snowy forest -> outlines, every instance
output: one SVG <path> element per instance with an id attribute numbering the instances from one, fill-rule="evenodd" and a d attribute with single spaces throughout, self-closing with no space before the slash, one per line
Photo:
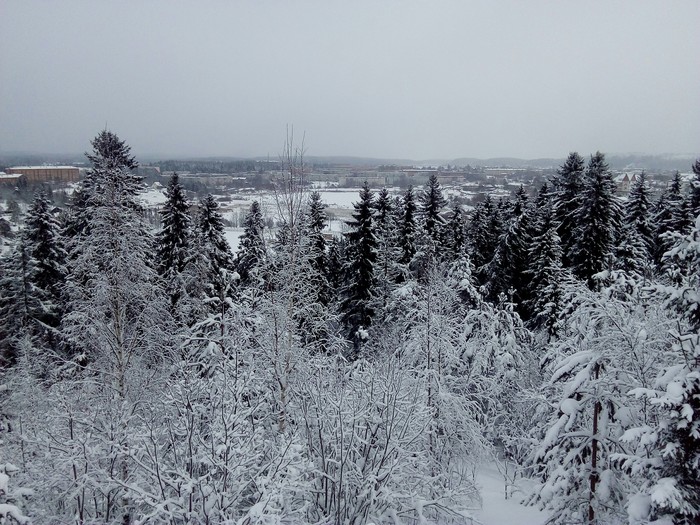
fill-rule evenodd
<path id="1" fill-rule="evenodd" d="M 447 203 L 437 177 L 399 197 L 362 187 L 346 235 L 331 240 L 322 233 L 328 221 L 321 198 L 305 186 L 303 151 L 288 141 L 280 160 L 285 172 L 275 184 L 275 215 L 281 227 L 269 232 L 259 202 L 251 205 L 236 254 L 224 238 L 222 216 L 212 195 L 191 204 L 175 174 L 169 181 L 160 230 L 152 231 L 137 197 L 144 188 L 128 145 L 108 130 L 92 139 L 91 167 L 64 209 L 55 208 L 47 194 L 37 193 L 0 271 L 0 523 L 326 524 L 470 523 L 481 498 L 474 474 L 485 462 L 503 463 L 505 492 L 516 477 L 531 479 L 530 493 L 509 495 L 544 511 L 551 524 L 694 524 L 700 520 L 700 159 L 692 166 L 696 178 L 687 189 L 678 175 L 660 195 L 653 194 L 642 173 L 624 200 L 619 195 L 603 154 L 571 155 L 534 198 L 522 187 L 511 199 L 484 199 L 469 213 Z"/>

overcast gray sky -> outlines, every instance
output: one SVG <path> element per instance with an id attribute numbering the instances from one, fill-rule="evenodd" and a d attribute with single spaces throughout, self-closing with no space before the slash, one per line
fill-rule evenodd
<path id="1" fill-rule="evenodd" d="M 522 1 L 362 1 L 60 1 L 0 0 L 0 151 L 80 152 L 89 148 L 89 140 L 106 125 L 128 142 L 137 155 L 189 155 L 278 156 L 289 123 L 299 135 L 304 130 L 308 155 L 348 155 L 421 159 L 472 156 L 564 157 L 569 151 L 620 153 L 700 153 L 700 3 L 696 1 Z"/>

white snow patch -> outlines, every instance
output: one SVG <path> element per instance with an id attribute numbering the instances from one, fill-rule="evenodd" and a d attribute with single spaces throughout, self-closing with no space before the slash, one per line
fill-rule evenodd
<path id="1" fill-rule="evenodd" d="M 638 521 L 641 522 L 648 519 L 651 508 L 651 501 L 649 495 L 639 493 L 630 497 L 627 509 L 629 518 L 633 523 Z"/>
<path id="2" fill-rule="evenodd" d="M 571 415 L 579 411 L 580 409 L 580 403 L 576 400 L 572 398 L 567 398 L 562 401 L 560 405 L 560 409 L 564 414 Z"/>
<path id="3" fill-rule="evenodd" d="M 231 249 L 234 254 L 237 252 L 239 245 L 240 238 L 243 233 L 243 228 L 229 228 L 225 228 L 224 235 Z"/>
<path id="4" fill-rule="evenodd" d="M 504 493 L 504 478 L 493 465 L 485 465 L 477 472 L 476 479 L 482 499 L 482 508 L 473 512 L 475 518 L 484 525 L 508 525 L 512 524 L 523 525 L 543 525 L 547 520 L 547 515 L 536 508 L 523 505 L 519 502 L 528 489 L 528 480 L 519 478 L 514 489 L 514 494 L 506 500 Z"/>

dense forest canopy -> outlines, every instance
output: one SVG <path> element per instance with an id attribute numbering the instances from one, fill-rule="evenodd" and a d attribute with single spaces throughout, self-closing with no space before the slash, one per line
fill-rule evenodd
<path id="1" fill-rule="evenodd" d="M 700 160 L 689 188 L 677 177 L 659 197 L 651 194 L 646 177 L 638 177 L 625 201 L 620 198 L 604 155 L 598 152 L 586 159 L 573 152 L 533 199 L 522 188 L 510 199 L 485 198 L 468 214 L 448 201 L 435 174 L 422 189 L 409 187 L 398 199 L 365 185 L 358 194 L 348 234 L 330 239 L 322 233 L 328 221 L 322 200 L 303 186 L 303 154 L 288 143 L 275 189 L 278 228 L 270 232 L 258 202 L 251 204 L 237 253 L 230 251 L 217 201 L 209 196 L 192 205 L 176 174 L 169 180 L 159 231 L 152 231 L 137 197 L 144 187 L 128 144 L 104 130 L 92 142 L 89 172 L 65 208 L 55 208 L 48 192 L 37 193 L 0 268 L 0 521 L 45 523 L 465 523 L 480 500 L 473 472 L 490 457 L 506 460 L 536 483 L 526 502 L 546 510 L 553 523 L 698 523 L 700 508 Z"/>

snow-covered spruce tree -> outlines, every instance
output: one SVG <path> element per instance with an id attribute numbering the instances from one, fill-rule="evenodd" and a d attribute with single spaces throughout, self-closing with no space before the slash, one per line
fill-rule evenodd
<path id="1" fill-rule="evenodd" d="M 668 235 L 672 233 L 685 233 L 686 229 L 690 224 L 687 215 L 687 207 L 682 189 L 682 183 L 679 172 L 676 172 L 672 181 L 669 186 L 661 195 L 654 208 L 654 221 L 656 228 L 654 234 L 654 258 L 659 269 L 663 269 L 663 258 L 665 253 L 673 246 L 672 237 Z"/>
<path id="2" fill-rule="evenodd" d="M 375 235 L 373 218 L 374 214 L 373 205 L 374 195 L 366 181 L 359 193 L 360 201 L 353 204 L 355 210 L 352 216 L 353 220 L 348 223 L 353 230 L 347 234 L 349 255 L 347 263 L 348 282 L 343 293 L 344 297 L 341 308 L 343 319 L 349 339 L 353 341 L 354 347 L 353 355 L 357 357 L 375 312 L 371 304 L 376 295 L 376 281 L 375 268 L 377 256 L 377 240 Z"/>
<path id="3" fill-rule="evenodd" d="M 521 185 L 514 201 L 511 216 L 505 225 L 503 233 L 499 237 L 493 257 L 484 268 L 484 273 L 486 280 L 487 297 L 495 303 L 502 294 L 515 304 L 522 318 L 528 319 L 525 306 L 529 295 L 527 284 L 529 278 L 526 274 L 528 267 L 528 250 L 532 241 L 531 209 L 527 201 L 527 195 Z"/>
<path id="4" fill-rule="evenodd" d="M 52 213 L 50 201 L 45 193 L 38 193 L 35 197 L 33 202 L 27 213 L 24 235 L 32 258 L 32 268 L 31 279 L 37 292 L 42 311 L 38 316 L 38 320 L 54 328 L 59 325 L 63 303 L 63 285 L 66 275 L 66 253 L 60 233 L 61 226 L 57 217 Z"/>
<path id="5" fill-rule="evenodd" d="M 625 222 L 620 233 L 620 238 L 615 253 L 615 260 L 614 267 L 623 271 L 627 274 L 634 275 L 638 277 L 649 278 L 653 275 L 653 263 L 648 244 L 634 223 L 629 223 Z"/>
<path id="6" fill-rule="evenodd" d="M 665 353 L 673 359 L 658 376 L 654 384 L 631 392 L 650 404 L 656 410 L 656 418 L 641 423 L 627 432 L 622 439 L 632 450 L 618 458 L 621 466 L 639 479 L 639 488 L 627 508 L 631 523 L 669 523 L 687 525 L 697 523 L 700 518 L 700 335 L 700 217 L 691 232 L 685 235 L 675 234 L 673 247 L 666 256 L 674 267 L 686 269 L 678 286 L 664 291 L 670 292 L 669 299 L 681 317 L 671 332 L 672 344 L 668 343 Z"/>
<path id="7" fill-rule="evenodd" d="M 333 303 L 334 295 L 328 277 L 331 262 L 323 233 L 327 220 L 324 204 L 318 192 L 313 192 L 302 209 L 303 221 L 299 226 L 300 232 L 291 236 L 297 241 L 297 246 L 293 247 L 287 244 L 279 246 L 274 252 L 271 257 L 277 275 L 270 276 L 269 281 L 274 288 L 294 296 L 298 302 L 292 307 L 295 311 L 293 315 L 296 320 L 303 344 L 307 350 L 315 352 L 328 352 L 333 350 L 335 337 L 332 333 L 337 322 L 333 313 L 337 305 Z M 296 281 L 295 283 L 278 281 L 279 274 L 285 274 L 283 278 Z M 295 280 L 288 271 L 297 272 Z M 296 269 L 291 269 L 293 265 L 297 265 Z"/>
<path id="8" fill-rule="evenodd" d="M 331 302 L 332 294 L 331 286 L 328 280 L 329 264 L 328 244 L 324 236 L 323 231 L 326 227 L 328 220 L 325 210 L 326 204 L 322 201 L 320 193 L 316 191 L 310 194 L 306 214 L 305 234 L 307 238 L 306 243 L 308 247 L 310 262 L 314 275 L 314 281 L 312 285 L 316 295 L 316 302 L 326 306 Z"/>
<path id="9" fill-rule="evenodd" d="M 469 255 L 474 265 L 476 276 L 480 285 L 486 284 L 485 267 L 493 258 L 499 238 L 503 232 L 503 226 L 500 212 L 488 194 L 482 203 L 478 205 L 472 213 L 467 231 L 468 247 Z"/>
<path id="10" fill-rule="evenodd" d="M 171 321 L 151 258 L 152 241 L 136 197 L 142 188 L 141 179 L 129 171 L 135 164 L 126 144 L 110 131 L 103 131 L 92 141 L 93 153 L 87 155 L 93 165 L 86 180 L 87 205 L 84 211 L 89 218 L 88 231 L 71 239 L 72 257 L 67 284 L 68 304 L 63 326 L 63 334 L 81 353 L 76 362 L 85 366 L 86 383 L 67 388 L 67 395 L 80 395 L 88 406 L 82 408 L 99 412 L 102 421 L 90 430 L 89 415 L 85 411 L 74 416 L 59 410 L 55 417 L 64 418 L 65 425 L 50 428 L 70 431 L 61 438 L 77 446 L 80 440 L 75 434 L 88 432 L 103 444 L 99 455 L 89 455 L 85 460 L 86 480 L 94 480 L 89 488 L 91 505 L 82 509 L 86 518 L 107 522 L 131 521 L 135 505 L 127 486 L 132 480 L 128 452 L 132 420 L 145 386 L 146 374 L 135 372 L 147 370 L 168 358 Z M 62 466 L 67 480 L 72 476 L 69 462 Z M 71 515 L 78 511 L 70 507 L 64 510 Z M 97 382 L 87 381 L 87 377 L 97 378 Z M 75 428 L 74 423 L 82 428 L 79 433 Z"/>
<path id="11" fill-rule="evenodd" d="M 456 260 L 462 255 L 466 247 L 465 218 L 462 208 L 459 204 L 455 203 L 452 208 L 452 214 L 446 229 L 446 237 L 447 243 L 451 252 L 450 257 L 451 260 Z"/>
<path id="12" fill-rule="evenodd" d="M 261 278 L 260 271 L 264 265 L 266 252 L 265 241 L 263 234 L 264 224 L 261 207 L 259 201 L 253 201 L 243 223 L 244 230 L 239 240 L 239 249 L 236 256 L 236 270 L 241 277 L 241 282 L 243 286 L 252 285 L 257 285 L 260 278 Z"/>
<path id="13" fill-rule="evenodd" d="M 626 518 L 625 508 L 639 481 L 618 468 L 619 455 L 629 452 L 621 438 L 627 430 L 654 419 L 651 404 L 629 395 L 635 388 L 648 388 L 669 357 L 664 349 L 668 344 L 668 330 L 674 319 L 659 303 L 651 304 L 636 293 L 625 296 L 618 290 L 603 290 L 599 293 L 588 290 L 581 284 L 574 296 L 575 306 L 567 316 L 567 323 L 557 339 L 552 342 L 547 356 L 549 380 L 544 387 L 543 401 L 534 421 L 541 439 L 533 452 L 531 465 L 540 481 L 529 502 L 552 512 L 551 523 L 573 523 L 602 524 L 621 522 Z"/>
<path id="14" fill-rule="evenodd" d="M 550 184 L 544 182 L 537 192 L 537 195 L 534 202 L 535 212 L 536 217 L 540 215 L 544 209 L 550 208 L 546 213 L 554 213 L 551 211 L 553 208 L 553 196 L 550 188 Z M 534 220 L 537 221 L 537 218 Z"/>
<path id="15" fill-rule="evenodd" d="M 447 202 L 443 195 L 441 186 L 436 174 L 432 173 L 429 178 L 422 193 L 419 194 L 419 211 L 423 226 L 427 235 L 436 243 L 439 243 L 442 239 L 445 222 L 441 214 L 443 208 L 446 206 Z"/>
<path id="16" fill-rule="evenodd" d="M 0 325 L 0 366 L 8 366 L 14 364 L 18 356 L 18 344 L 23 336 L 35 334 L 33 316 L 41 310 L 32 280 L 32 259 L 24 236 L 20 235 L 12 249 L 0 258 L 0 313 L 3 321 Z"/>
<path id="17" fill-rule="evenodd" d="M 580 204 L 574 215 L 576 227 L 571 252 L 571 262 L 575 276 L 586 281 L 590 287 L 597 286 L 593 276 L 604 269 L 605 261 L 612 256 L 621 225 L 622 213 L 621 205 L 615 195 L 615 184 L 603 154 L 598 151 L 590 160 L 586 169 L 583 192 L 580 198 Z"/>
<path id="18" fill-rule="evenodd" d="M 323 202 L 319 192 L 313 191 L 309 197 L 308 208 L 306 212 L 306 226 L 310 240 L 310 247 L 314 253 L 314 265 L 317 270 L 325 275 L 327 272 L 327 243 L 323 234 L 323 231 L 326 227 L 328 220 L 325 210 L 327 206 Z M 328 298 L 326 297 L 325 303 Z"/>
<path id="19" fill-rule="evenodd" d="M 189 213 L 190 204 L 186 197 L 184 189 L 179 182 L 179 176 L 175 172 L 169 181 L 166 193 L 166 200 L 161 211 L 161 219 L 162 227 L 156 238 L 156 267 L 159 275 L 164 279 L 164 283 L 170 297 L 171 309 L 176 318 L 181 317 L 178 306 L 180 299 L 186 294 L 185 285 L 182 274 L 191 254 L 190 240 L 191 236 L 191 219 Z"/>
<path id="20" fill-rule="evenodd" d="M 643 171 L 633 185 L 624 208 L 624 219 L 616 249 L 614 268 L 641 277 L 651 278 L 654 268 L 653 264 L 654 230 L 651 214 L 650 190 Z"/>
<path id="21" fill-rule="evenodd" d="M 584 171 L 585 163 L 583 158 L 576 152 L 571 152 L 564 163 L 558 170 L 557 174 L 552 180 L 552 197 L 554 208 L 555 219 L 558 225 L 558 233 L 562 243 L 564 265 L 568 267 L 572 264 L 572 251 L 576 234 L 577 225 L 576 217 L 577 211 L 581 205 L 581 200 L 584 190 Z"/>
<path id="22" fill-rule="evenodd" d="M 526 306 L 531 315 L 529 326 L 536 330 L 543 330 L 548 340 L 556 336 L 559 331 L 560 315 L 563 309 L 563 292 L 562 288 L 566 273 L 562 265 L 562 250 L 551 204 L 541 210 L 536 230 L 538 234 L 532 240 L 529 250 L 529 263 L 526 275 L 530 277 L 529 285 L 529 298 Z"/>
<path id="23" fill-rule="evenodd" d="M 347 242 L 344 237 L 337 237 L 332 239 L 328 246 L 326 278 L 331 290 L 334 301 L 337 301 L 341 294 L 341 290 L 346 282 L 345 262 L 346 254 Z"/>
<path id="24" fill-rule="evenodd" d="M 398 229 L 395 221 L 396 215 L 393 202 L 386 188 L 381 189 L 375 203 L 375 228 L 377 240 L 377 259 L 376 266 L 377 288 L 377 307 L 379 311 L 386 306 L 389 296 L 401 274 L 401 270 L 398 260 L 401 254 L 398 244 Z"/>
<path id="25" fill-rule="evenodd" d="M 205 285 L 204 295 L 207 299 L 208 307 L 211 312 L 217 313 L 226 308 L 226 298 L 231 296 L 232 292 L 231 285 L 234 262 L 230 247 L 225 237 L 223 220 L 217 203 L 213 196 L 209 194 L 199 202 L 193 241 L 194 256 L 198 258 L 198 263 L 194 266 L 200 268 L 201 274 L 195 278 Z"/>
<path id="26" fill-rule="evenodd" d="M 399 238 L 398 243 L 400 251 L 400 255 L 399 262 L 403 269 L 404 276 L 406 276 L 411 262 L 416 252 L 416 231 L 417 227 L 416 222 L 417 205 L 415 199 L 415 194 L 412 186 L 409 186 L 404 195 L 402 201 L 402 210 L 399 228 Z M 399 279 L 403 279 L 400 275 Z"/>
<path id="27" fill-rule="evenodd" d="M 88 219 L 86 212 L 88 197 L 88 193 L 82 189 L 85 183 L 85 179 L 79 186 L 74 190 L 70 197 L 69 201 L 64 209 L 61 217 L 62 229 L 62 235 L 67 243 L 73 238 L 86 232 L 88 228 Z"/>
<path id="28" fill-rule="evenodd" d="M 191 243 L 191 250 L 188 261 L 182 275 L 187 293 L 185 304 L 187 324 L 192 327 L 190 343 L 186 345 L 187 359 L 198 366 L 202 375 L 209 375 L 218 360 L 230 358 L 219 343 L 215 344 L 210 341 L 225 338 L 230 324 L 230 310 L 234 309 L 233 299 L 237 297 L 238 283 L 238 274 L 233 270 L 234 264 L 232 253 L 224 235 L 223 220 L 218 210 L 218 205 L 212 195 L 208 196 L 200 201 Z"/>
<path id="29" fill-rule="evenodd" d="M 692 170 L 695 176 L 691 183 L 690 194 L 690 212 L 693 219 L 699 215 L 700 215 L 700 159 L 696 159 L 692 167 Z"/>
<path id="30" fill-rule="evenodd" d="M 645 172 L 641 172 L 636 178 L 624 207 L 624 224 L 635 228 L 644 244 L 647 258 L 651 257 L 653 247 L 654 227 L 651 212 L 652 212 L 651 193 Z"/>

